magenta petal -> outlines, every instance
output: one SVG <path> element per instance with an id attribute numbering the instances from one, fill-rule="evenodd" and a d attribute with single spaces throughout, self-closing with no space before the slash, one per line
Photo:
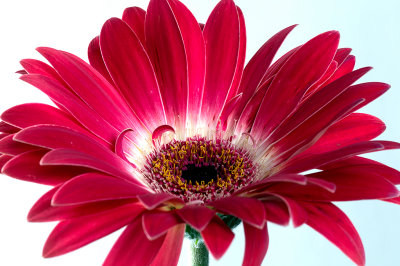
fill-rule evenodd
<path id="1" fill-rule="evenodd" d="M 378 136 L 383 133 L 386 127 L 384 123 L 379 119 L 371 115 L 358 113 L 354 113 L 339 121 L 330 127 L 318 141 L 310 148 L 304 152 L 299 156 L 305 156 L 308 154 L 315 154 L 328 152 L 337 149 L 338 147 L 342 147 L 357 143 L 357 142 L 368 141 Z"/>
<path id="2" fill-rule="evenodd" d="M 308 215 L 307 224 L 320 233 L 340 249 L 351 259 L 358 265 L 365 265 L 365 252 L 360 238 L 356 230 L 346 215 L 341 210 L 331 203 L 309 203 L 303 202 L 303 206 L 307 209 Z"/>
<path id="3" fill-rule="evenodd" d="M 45 76 L 53 79 L 58 81 L 59 82 L 64 86 L 68 86 L 65 82 L 60 76 L 52 67 L 45 63 L 41 61 L 33 59 L 25 59 L 20 61 L 21 64 L 29 74 L 37 74 Z"/>
<path id="4" fill-rule="evenodd" d="M 19 128 L 17 127 L 15 127 L 3 121 L 0 121 L 0 132 L 2 133 L 13 134 L 19 131 Z"/>
<path id="5" fill-rule="evenodd" d="M 235 108 L 237 108 L 242 96 L 242 94 L 238 94 L 227 101 L 220 116 L 220 121 L 222 130 L 224 131 L 227 129 L 228 123 L 228 119 L 234 114 Z"/>
<path id="6" fill-rule="evenodd" d="M 180 218 L 172 211 L 154 211 L 152 212 L 147 212 L 143 214 L 142 219 L 142 224 L 143 230 L 149 240 L 153 240 L 165 234 L 169 229 L 182 222 Z"/>
<path id="7" fill-rule="evenodd" d="M 289 197 L 285 197 L 281 195 L 277 194 L 272 194 L 276 197 L 282 200 L 286 205 L 289 212 L 289 214 L 293 222 L 293 226 L 295 227 L 299 227 L 300 226 L 306 222 L 308 217 L 307 213 L 303 207 L 295 200 Z M 268 219 L 271 215 L 274 215 L 274 213 L 269 213 L 267 209 L 266 210 L 266 215 Z"/>
<path id="8" fill-rule="evenodd" d="M 139 7 L 130 7 L 125 9 L 122 16 L 122 20 L 132 29 L 142 44 L 145 45 L 145 35 L 144 28 L 145 21 L 146 11 Z"/>
<path id="9" fill-rule="evenodd" d="M 383 150 L 385 146 L 378 142 L 371 141 L 367 142 L 361 142 L 351 145 L 332 151 L 325 153 L 314 155 L 310 155 L 306 156 L 290 161 L 286 167 L 279 173 L 300 172 L 305 171 L 311 169 L 318 168 L 326 164 L 328 164 L 345 159 L 349 158 L 356 155 Z"/>
<path id="10" fill-rule="evenodd" d="M 151 210 L 155 208 L 164 203 L 169 202 L 180 204 L 184 204 L 184 202 L 179 198 L 171 194 L 167 193 L 150 193 L 148 194 L 138 195 L 138 198 L 142 203 L 148 210 Z"/>
<path id="11" fill-rule="evenodd" d="M 143 211 L 141 204 L 129 204 L 104 212 L 60 222 L 54 229 L 46 241 L 43 251 L 43 257 L 52 257 L 61 255 L 70 252 L 90 243 L 115 231 L 129 223 Z M 140 222 L 142 219 L 136 219 Z"/>
<path id="12" fill-rule="evenodd" d="M 15 178 L 21 180 L 43 184 L 48 185 L 57 185 L 64 182 L 68 180 L 74 176 L 81 174 L 88 170 L 81 168 L 77 167 L 63 166 L 43 166 L 39 164 L 40 161 L 47 151 L 41 150 L 36 150 L 34 151 L 26 152 L 12 158 L 4 165 L 2 169 L 2 173 Z"/>
<path id="13" fill-rule="evenodd" d="M 266 216 L 264 207 L 262 203 L 258 200 L 253 198 L 232 196 L 234 197 L 228 197 L 217 200 L 208 204 L 213 207 L 218 211 L 231 215 L 235 216 L 252 225 L 260 229 L 264 226 L 265 216 Z"/>
<path id="14" fill-rule="evenodd" d="M 280 70 L 277 74 L 267 92 L 254 123 L 252 131 L 256 139 L 266 136 L 293 110 L 308 88 L 322 76 L 328 67 L 332 60 L 337 48 L 339 40 L 339 33 L 334 31 L 330 31 L 317 36 L 299 48 Z"/>
<path id="15" fill-rule="evenodd" d="M 288 34 L 291 32 L 296 25 L 293 25 L 282 30 L 269 39 L 257 52 L 250 60 L 244 69 L 242 81 L 240 87 L 239 92 L 243 92 L 244 96 L 243 101 L 247 102 L 254 93 L 259 86 L 261 81 L 264 76 L 274 57 L 276 53 Z"/>
<path id="16" fill-rule="evenodd" d="M 78 166 L 85 167 L 100 171 L 108 174 L 117 176 L 126 179 L 135 183 L 135 179 L 132 172 L 132 168 L 128 167 L 121 168 L 116 165 L 110 163 L 106 161 L 101 160 L 95 157 L 79 151 L 71 149 L 60 148 L 51 151 L 44 155 L 40 162 L 41 165 L 55 165 Z M 140 181 L 136 181 L 137 184 Z"/>
<path id="17" fill-rule="evenodd" d="M 116 166 L 126 169 L 130 169 L 131 166 L 113 153 L 110 149 L 110 147 L 105 147 L 99 143 L 97 138 L 89 137 L 71 129 L 57 126 L 47 125 L 40 125 L 27 128 L 19 132 L 15 137 L 16 140 L 22 142 L 49 149 L 72 149 L 111 163 Z"/>
<path id="18" fill-rule="evenodd" d="M 160 266 L 169 265 L 173 266 L 178 264 L 179 259 L 181 252 L 184 237 L 185 229 L 186 224 L 180 224 L 172 228 L 168 231 L 164 241 L 157 255 L 150 266 Z"/>
<path id="19" fill-rule="evenodd" d="M 208 225 L 201 233 L 201 235 L 207 248 L 216 260 L 220 259 L 229 247 L 234 237 L 234 233 L 230 229 L 219 217 L 215 216 Z"/>
<path id="20" fill-rule="evenodd" d="M 329 84 L 315 93 L 302 103 L 291 116 L 282 123 L 273 133 L 268 140 L 268 142 L 272 143 L 288 134 L 319 112 L 343 92 L 347 88 L 353 83 L 369 71 L 372 68 L 362 68 L 351 73 L 334 82 Z"/>
<path id="21" fill-rule="evenodd" d="M 79 58 L 71 54 L 50 48 L 41 47 L 37 49 L 53 66 L 63 79 L 83 102 L 84 102 L 107 121 L 111 124 L 119 128 L 124 129 L 130 127 L 134 128 L 140 126 L 140 125 L 123 99 L 116 90 L 101 74 L 96 71 L 88 64 Z"/>
<path id="22" fill-rule="evenodd" d="M 268 250 L 269 238 L 267 226 L 266 222 L 261 229 L 255 227 L 245 222 L 243 223 L 245 238 L 245 252 L 243 260 L 242 266 L 252 266 L 261 265 L 262 262 Z"/>
<path id="23" fill-rule="evenodd" d="M 111 18 L 103 26 L 100 36 L 100 44 L 103 57 L 108 70 L 112 78 L 131 108 L 142 122 L 143 122 L 150 131 L 154 130 L 158 125 L 166 124 L 166 120 L 161 95 L 151 62 L 143 46 L 137 37 L 127 24 L 117 18 Z"/>
<path id="24" fill-rule="evenodd" d="M 142 225 L 142 220 L 138 218 L 127 226 L 127 227 L 114 245 L 102 266 L 125 266 L 130 265 L 135 266 L 150 265 L 155 258 L 159 251 L 162 245 L 165 238 L 164 236 L 158 238 L 152 241 L 147 238 L 143 230 Z"/>
<path id="25" fill-rule="evenodd" d="M 51 204 L 53 196 L 57 191 L 60 187 L 55 187 L 43 195 L 32 207 L 27 217 L 29 222 L 47 222 L 52 221 L 67 220 L 75 218 L 80 217 L 91 215 L 117 208 L 123 205 L 128 204 L 135 202 L 134 200 L 118 200 L 98 202 L 78 205 L 64 206 L 54 206 Z"/>
<path id="26" fill-rule="evenodd" d="M 397 170 L 380 163 L 373 160 L 360 157 L 354 157 L 331 164 L 329 164 L 320 168 L 323 170 L 336 169 L 344 167 L 359 167 L 378 175 L 380 175 L 394 184 L 400 184 L 400 172 Z"/>
<path id="27" fill-rule="evenodd" d="M 356 166 L 351 166 L 342 168 L 322 171 L 317 173 L 308 175 L 309 176 L 336 184 L 336 188 L 335 192 L 332 196 L 332 201 L 345 200 L 343 201 L 353 200 L 376 199 L 382 199 L 395 197 L 399 196 L 399 192 L 396 187 L 383 176 L 373 172 L 371 168 Z"/>
<path id="28" fill-rule="evenodd" d="M 304 175 L 290 174 L 281 174 L 283 175 L 278 174 L 264 179 L 260 181 L 254 183 L 247 186 L 242 189 L 235 192 L 234 195 L 238 195 L 247 193 L 252 191 L 265 189 L 267 187 L 272 185 L 276 183 L 292 183 L 300 185 L 306 185 L 307 183 L 307 177 L 303 176 Z"/>
<path id="29" fill-rule="evenodd" d="M 246 45 L 247 45 L 245 21 L 243 13 L 241 9 L 237 6 L 236 5 L 238 15 L 239 23 L 239 49 L 237 58 L 235 74 L 232 83 L 231 88 L 229 92 L 227 100 L 231 100 L 234 96 L 238 94 L 239 86 L 242 81 L 242 77 L 244 68 L 246 53 Z"/>
<path id="30" fill-rule="evenodd" d="M 168 123 L 175 128 L 183 128 L 186 124 L 187 104 L 189 85 L 188 59 L 185 48 L 185 39 L 189 36 L 184 36 L 185 32 L 180 32 L 179 22 L 175 16 L 179 15 L 166 0 L 152 0 L 149 4 L 147 11 L 145 22 L 145 30 L 147 49 L 157 75 L 163 100 Z M 199 33 L 200 28 L 196 25 Z M 203 60 L 200 55 L 199 60 Z"/>
<path id="31" fill-rule="evenodd" d="M 259 109 L 265 95 L 273 79 L 274 78 L 270 78 L 260 86 L 254 94 L 248 101 L 245 105 L 242 111 L 240 112 L 235 131 L 237 135 L 238 134 L 250 132 L 252 126 L 257 113 Z"/>
<path id="32" fill-rule="evenodd" d="M 263 202 L 263 204 L 265 209 L 266 215 L 267 220 L 274 223 L 284 226 L 287 226 L 289 223 L 291 215 L 289 212 L 287 205 L 281 200 L 275 200 L 273 201 L 269 200 L 265 202 Z"/>
<path id="33" fill-rule="evenodd" d="M 44 124 L 50 124 L 63 126 L 71 128 L 82 131 L 84 131 L 82 127 L 78 125 L 74 120 L 65 113 L 56 108 L 49 105 L 37 103 L 29 103 L 15 106 L 5 111 L 1 115 L 1 119 L 6 122 L 17 127 L 21 128 L 25 128 L 33 125 Z"/>
<path id="34" fill-rule="evenodd" d="M 215 211 L 211 209 L 204 206 L 198 205 L 187 205 L 182 208 L 177 210 L 177 214 L 187 223 L 194 228 L 200 232 L 204 230 L 204 229 L 209 223 L 215 215 Z"/>
<path id="35" fill-rule="evenodd" d="M 88 58 L 91 66 L 97 70 L 103 77 L 105 77 L 110 84 L 114 84 L 114 83 L 105 65 L 101 51 L 99 40 L 100 42 L 99 36 L 96 36 L 90 43 L 88 47 Z"/>
<path id="36" fill-rule="evenodd" d="M 206 46 L 206 58 L 213 58 L 206 61 L 206 75 L 204 95 L 201 114 L 206 121 L 216 121 L 232 89 L 232 87 L 239 62 L 241 38 L 239 14 L 233 1 L 229 0 L 225 0 L 218 3 L 210 15 L 206 23 L 203 33 Z"/>
<path id="37" fill-rule="evenodd" d="M 0 171 L 4 165 L 10 160 L 14 157 L 13 156 L 5 155 L 0 155 Z"/>
<path id="38" fill-rule="evenodd" d="M 148 189 L 139 186 L 124 179 L 121 179 L 97 173 L 88 173 L 76 177 L 63 184 L 54 196 L 52 201 L 53 205 L 69 205 L 86 203 L 106 200 L 110 200 L 130 198 L 134 198 L 139 194 L 143 194 L 148 193 Z"/>
<path id="39" fill-rule="evenodd" d="M 27 152 L 36 148 L 34 146 L 19 142 L 14 140 L 14 134 L 12 134 L 7 136 L 0 139 L 0 153 L 14 156 L 22 153 Z"/>
<path id="40" fill-rule="evenodd" d="M 343 62 L 348 56 L 351 53 L 352 49 L 350 48 L 339 48 L 336 53 L 334 59 L 338 64 L 339 65 L 343 63 Z"/>
<path id="41" fill-rule="evenodd" d="M 171 132 L 175 134 L 175 132 L 174 128 L 168 125 L 161 125 L 154 130 L 152 134 L 152 141 L 154 146 L 158 145 L 163 134 L 167 132 Z"/>
<path id="42" fill-rule="evenodd" d="M 116 129 L 90 108 L 68 89 L 60 84 L 59 82 L 45 76 L 29 74 L 21 76 L 21 79 L 30 84 L 36 87 L 45 93 L 56 103 L 62 106 L 84 126 L 89 130 L 106 141 L 112 143 L 118 133 L 117 129 Z"/>
<path id="43" fill-rule="evenodd" d="M 199 117 L 200 110 L 203 96 L 204 88 L 206 56 L 204 38 L 201 30 L 197 21 L 193 15 L 181 2 L 174 0 L 168 0 L 168 3 L 174 15 L 180 31 L 184 45 L 187 63 L 188 77 L 188 102 L 187 121 L 191 127 L 196 127 L 197 121 Z"/>

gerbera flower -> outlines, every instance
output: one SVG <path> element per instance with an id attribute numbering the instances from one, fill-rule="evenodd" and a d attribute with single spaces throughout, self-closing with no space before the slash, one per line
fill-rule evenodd
<path id="1" fill-rule="evenodd" d="M 369 71 L 369 67 L 353 70 L 355 59 L 347 48 L 338 49 L 339 33 L 335 31 L 326 32 L 293 49 L 271 64 L 279 47 L 294 26 L 282 30 L 265 43 L 245 67 L 246 34 L 243 14 L 232 0 L 223 0 L 216 7 L 205 24 L 199 24 L 184 4 L 173 0 L 151 0 L 147 12 L 137 7 L 125 9 L 122 19 L 112 18 L 105 23 L 99 36 L 90 43 L 88 52 L 90 64 L 69 53 L 45 47 L 37 48 L 50 64 L 30 59 L 22 60 L 21 78 L 47 94 L 57 107 L 36 103 L 18 105 L 4 112 L 1 117 L 0 163 L 3 173 L 18 179 L 54 186 L 32 206 L 28 219 L 33 222 L 59 221 L 45 244 L 43 256 L 51 257 L 68 253 L 126 226 L 103 265 L 175 265 L 178 261 L 185 232 L 218 259 L 225 253 L 234 237 L 232 228 L 241 222 L 244 228 L 246 242 L 243 265 L 260 265 L 265 256 L 268 246 L 267 222 L 287 225 L 290 219 L 295 227 L 306 224 L 326 237 L 358 265 L 365 265 L 364 251 L 359 235 L 346 215 L 331 202 L 370 199 L 378 199 L 398 203 L 399 192 L 395 186 L 400 183 L 400 173 L 389 167 L 358 155 L 381 150 L 400 148 L 400 143 L 372 140 L 384 131 L 385 125 L 377 117 L 355 112 L 387 91 L 390 85 L 374 82 L 352 85 Z"/>

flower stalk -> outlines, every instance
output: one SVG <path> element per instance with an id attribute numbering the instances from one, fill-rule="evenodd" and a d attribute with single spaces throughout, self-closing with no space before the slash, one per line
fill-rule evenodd
<path id="1" fill-rule="evenodd" d="M 208 266 L 209 264 L 209 253 L 203 241 L 197 239 L 192 242 L 192 247 L 191 245 L 192 251 L 192 266 Z"/>

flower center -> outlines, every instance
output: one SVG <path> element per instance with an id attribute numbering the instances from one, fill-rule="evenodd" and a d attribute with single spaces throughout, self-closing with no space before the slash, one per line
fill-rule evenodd
<path id="1" fill-rule="evenodd" d="M 218 198 L 230 195 L 236 190 L 252 182 L 255 172 L 256 167 L 251 160 L 247 151 L 236 147 L 228 140 L 209 140 L 199 137 L 195 137 L 182 141 L 173 141 L 160 147 L 159 149 L 152 152 L 147 158 L 143 173 L 149 184 L 156 192 L 167 192 L 178 196 L 186 202 L 196 200 L 200 200 L 205 202 L 214 200 Z"/>

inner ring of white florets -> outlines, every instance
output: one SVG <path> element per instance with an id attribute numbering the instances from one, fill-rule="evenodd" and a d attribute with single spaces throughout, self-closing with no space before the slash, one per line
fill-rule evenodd
<path id="1" fill-rule="evenodd" d="M 235 191 L 252 182 L 256 173 L 256 167 L 252 161 L 247 151 L 234 145 L 228 140 L 216 139 L 218 140 L 210 140 L 200 137 L 195 137 L 180 141 L 174 140 L 167 144 L 162 145 L 159 149 L 155 150 L 147 156 L 143 174 L 151 188 L 157 192 L 167 192 L 176 195 L 187 202 L 197 200 L 206 202 L 230 195 Z"/>

